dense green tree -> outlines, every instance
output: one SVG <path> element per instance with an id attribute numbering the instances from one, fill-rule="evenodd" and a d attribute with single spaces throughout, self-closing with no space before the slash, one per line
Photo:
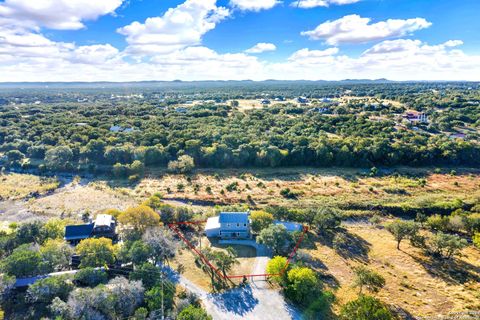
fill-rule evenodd
<path id="1" fill-rule="evenodd" d="M 320 289 L 319 282 L 314 271 L 312 269 L 305 267 L 296 267 L 288 271 L 287 279 L 288 283 L 285 289 L 286 296 L 296 303 L 304 306 L 308 306 L 318 295 L 320 293 Z"/>
<path id="2" fill-rule="evenodd" d="M 152 254 L 152 251 L 150 247 L 146 243 L 141 240 L 138 240 L 133 242 L 129 249 L 128 254 L 129 257 L 132 262 L 136 265 L 140 265 L 146 262 Z"/>
<path id="3" fill-rule="evenodd" d="M 158 225 L 160 220 L 160 216 L 153 209 L 149 207 L 144 205 L 139 206 L 130 208 L 127 209 L 119 215 L 118 220 L 121 224 L 123 224 L 126 228 L 130 228 L 134 231 L 140 233 L 138 234 L 143 234 L 148 227 L 154 227 Z"/>
<path id="4" fill-rule="evenodd" d="M 233 248 L 231 247 L 227 247 L 225 251 L 217 251 L 214 253 L 214 257 L 213 261 L 217 267 L 221 270 L 224 277 L 226 278 L 227 276 L 228 271 L 232 269 L 234 265 L 240 263 L 237 259 L 237 254 Z"/>
<path id="5" fill-rule="evenodd" d="M 57 170 L 61 171 L 69 168 L 70 161 L 73 160 L 73 153 L 71 148 L 67 146 L 60 146 L 49 149 L 46 153 L 45 156 L 45 163 L 48 169 L 57 171 Z"/>
<path id="6" fill-rule="evenodd" d="M 319 232 L 334 229 L 340 226 L 341 222 L 341 217 L 338 212 L 330 208 L 322 208 L 322 209 L 318 211 L 313 220 L 313 224 L 315 227 Z"/>
<path id="7" fill-rule="evenodd" d="M 141 280 L 144 288 L 148 290 L 155 286 L 159 284 L 161 280 L 161 272 L 159 268 L 152 264 L 148 262 L 146 262 L 135 269 L 130 275 L 130 280 Z"/>
<path id="8" fill-rule="evenodd" d="M 254 232 L 258 233 L 262 230 L 266 228 L 273 223 L 274 220 L 273 215 L 267 212 L 263 211 L 253 211 L 250 215 L 251 223 L 251 227 Z"/>
<path id="9" fill-rule="evenodd" d="M 274 257 L 268 261 L 266 269 L 266 273 L 275 275 L 270 277 L 277 282 L 281 284 L 286 283 L 287 277 L 286 279 L 287 273 L 287 258 L 282 256 L 276 256 Z"/>
<path id="10" fill-rule="evenodd" d="M 100 284 L 106 283 L 108 279 L 108 274 L 103 270 L 90 267 L 85 267 L 87 268 L 80 269 L 74 276 L 74 280 L 81 285 L 85 286 L 94 287 Z"/>
<path id="11" fill-rule="evenodd" d="M 172 309 L 174 300 L 175 291 L 175 287 L 172 283 L 167 280 L 163 280 L 164 282 L 163 287 L 160 285 L 156 286 L 149 290 L 145 294 L 145 301 L 150 311 L 161 310 L 163 305 L 164 311 Z"/>
<path id="12" fill-rule="evenodd" d="M 363 287 L 365 287 L 371 292 L 377 292 L 385 286 L 385 279 L 378 273 L 363 266 L 359 266 L 354 269 L 355 278 L 353 286 L 359 288 L 360 294 L 362 294 Z"/>
<path id="13" fill-rule="evenodd" d="M 30 285 L 27 291 L 27 298 L 28 302 L 49 304 L 55 297 L 57 297 L 63 300 L 67 298 L 69 293 L 73 290 L 74 286 L 72 282 L 68 277 L 64 276 L 54 276 L 38 280 L 34 284 Z"/>
<path id="14" fill-rule="evenodd" d="M 416 236 L 420 227 L 415 222 L 411 221 L 403 221 L 398 219 L 393 222 L 387 225 L 387 230 L 394 236 L 397 243 L 397 249 L 400 250 L 400 244 L 403 239 L 410 238 L 410 239 Z"/>
<path id="15" fill-rule="evenodd" d="M 318 295 L 308 306 L 303 313 L 303 317 L 307 320 L 333 319 L 337 317 L 332 313 L 332 303 L 334 302 L 335 298 L 334 294 L 330 291 L 326 291 L 318 294 Z"/>
<path id="16" fill-rule="evenodd" d="M 357 299 L 349 302 L 341 308 L 340 317 L 343 320 L 349 320 L 353 319 L 358 320 L 389 320 L 393 319 L 393 316 L 385 305 L 377 299 L 373 297 L 362 295 Z"/>
<path id="17" fill-rule="evenodd" d="M 13 164 L 14 163 L 18 163 L 25 158 L 25 155 L 21 152 L 18 150 L 9 150 L 5 155 L 7 158 L 9 163 Z"/>
<path id="18" fill-rule="evenodd" d="M 194 160 L 191 156 L 185 155 L 179 157 L 176 161 L 170 161 L 168 164 L 168 168 L 171 172 L 178 173 L 189 173 L 194 169 L 195 165 Z"/>
<path id="19" fill-rule="evenodd" d="M 178 314 L 177 319 L 178 320 L 212 320 L 212 317 L 207 314 L 205 310 L 201 309 L 201 308 L 190 305 L 184 309 Z"/>
<path id="20" fill-rule="evenodd" d="M 290 233 L 287 231 L 285 226 L 281 225 L 273 225 L 273 224 L 268 227 L 262 230 L 256 239 L 257 242 L 265 245 L 273 250 L 275 254 L 279 254 L 283 252 L 287 252 L 292 244 L 292 239 Z"/>
<path id="21" fill-rule="evenodd" d="M 444 232 L 448 230 L 449 224 L 449 217 L 447 216 L 443 216 L 436 214 L 427 218 L 426 225 L 430 228 L 435 231 L 440 231 Z"/>
<path id="22" fill-rule="evenodd" d="M 48 239 L 40 248 L 40 253 L 44 262 L 44 264 L 48 266 L 48 269 L 55 270 L 62 270 L 68 267 L 70 262 L 71 257 L 74 252 L 73 248 L 63 240 L 57 239 Z"/>
<path id="23" fill-rule="evenodd" d="M 43 270 L 41 254 L 37 251 L 29 247 L 29 245 L 25 244 L 13 250 L 12 254 L 3 259 L 0 263 L 0 267 L 2 271 L 10 275 L 20 278 L 32 276 L 42 273 Z"/>
<path id="24" fill-rule="evenodd" d="M 104 141 L 100 140 L 93 139 L 88 142 L 85 147 L 83 151 L 83 155 L 90 161 L 95 162 L 100 162 L 104 160 L 104 156 L 107 144 Z"/>
<path id="25" fill-rule="evenodd" d="M 433 255 L 444 258 L 449 259 L 460 253 L 460 251 L 468 245 L 468 242 L 464 239 L 463 239 L 456 235 L 441 233 L 443 232 L 438 233 L 433 235 L 429 243 L 429 250 Z"/>
<path id="26" fill-rule="evenodd" d="M 83 240 L 77 245 L 76 249 L 76 253 L 80 256 L 81 262 L 80 267 L 102 267 L 106 265 L 113 264 L 115 260 L 115 256 L 116 250 L 113 244 L 111 239 L 103 238 L 92 238 Z"/>
<path id="27" fill-rule="evenodd" d="M 23 223 L 17 228 L 15 236 L 15 240 L 17 244 L 36 243 L 38 244 L 43 242 L 45 239 L 44 224 L 39 221 L 34 221 L 30 222 Z"/>

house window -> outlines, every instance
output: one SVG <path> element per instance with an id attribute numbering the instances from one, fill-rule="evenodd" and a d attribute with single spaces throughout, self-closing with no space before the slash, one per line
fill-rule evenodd
<path id="1" fill-rule="evenodd" d="M 245 222 L 244 226 L 246 227 L 247 225 Z"/>
<path id="2" fill-rule="evenodd" d="M 241 226 L 239 225 L 241 224 L 237 223 L 237 227 Z"/>

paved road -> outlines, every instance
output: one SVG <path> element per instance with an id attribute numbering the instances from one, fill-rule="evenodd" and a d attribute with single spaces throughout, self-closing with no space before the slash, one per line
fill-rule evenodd
<path id="1" fill-rule="evenodd" d="M 20 278 L 16 279 L 15 285 L 13 285 L 17 288 L 22 287 L 26 287 L 32 284 L 41 279 L 42 279 L 54 276 L 71 275 L 77 274 L 76 273 L 80 270 L 67 270 L 69 271 L 65 271 L 55 272 L 43 275 L 33 276 L 35 277 Z"/>

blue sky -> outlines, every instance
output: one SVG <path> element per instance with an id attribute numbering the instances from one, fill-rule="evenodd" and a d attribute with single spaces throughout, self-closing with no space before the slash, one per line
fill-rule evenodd
<path id="1" fill-rule="evenodd" d="M 41 4 L 26 0 L 0 0 L 0 81 L 37 81 L 41 79 L 54 81 L 99 80 L 125 81 L 138 80 L 265 79 L 269 78 L 298 79 L 389 78 L 397 80 L 480 80 L 480 18 L 480 0 L 301 0 L 292 5 L 290 1 L 258 0 L 43 0 Z M 70 72 L 79 68 L 86 71 L 81 74 Z M 258 44 L 256 49 L 247 51 Z"/>

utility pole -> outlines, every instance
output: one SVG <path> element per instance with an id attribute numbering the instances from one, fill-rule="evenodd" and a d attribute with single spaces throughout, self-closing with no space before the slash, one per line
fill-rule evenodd
<path id="1" fill-rule="evenodd" d="M 163 272 L 163 268 L 161 271 L 161 319 L 164 320 L 164 289 Z"/>

